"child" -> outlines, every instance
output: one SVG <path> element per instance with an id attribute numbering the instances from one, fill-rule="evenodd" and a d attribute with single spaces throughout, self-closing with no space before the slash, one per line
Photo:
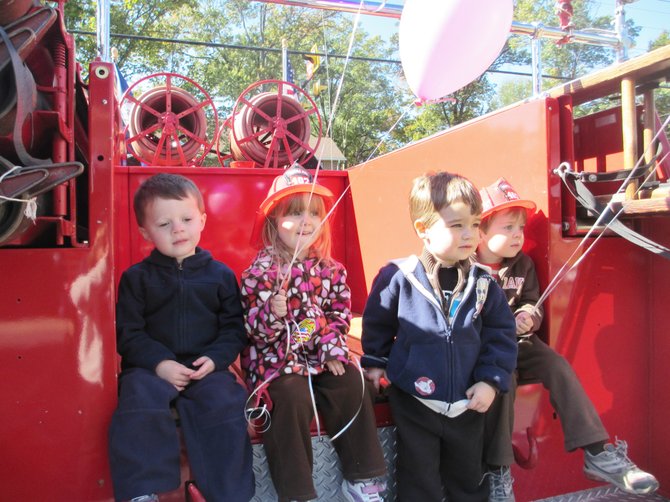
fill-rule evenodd
<path id="1" fill-rule="evenodd" d="M 363 366 L 367 367 L 367 376 L 378 387 L 380 378 L 385 375 L 392 384 L 389 389 L 390 405 L 398 436 L 397 484 L 399 501 L 440 501 L 444 498 L 455 501 L 487 501 L 489 484 L 483 482 L 483 447 L 484 415 L 497 393 L 507 391 L 516 360 L 514 321 L 501 290 L 488 273 L 477 265 L 471 266 L 468 259 L 475 251 L 478 243 L 481 200 L 477 189 L 464 177 L 443 172 L 415 178 L 409 201 L 410 216 L 417 234 L 425 244 L 421 255 L 394 261 L 382 268 L 373 283 L 363 315 Z"/>
<path id="2" fill-rule="evenodd" d="M 491 268 L 493 275 L 501 285 L 515 316 L 519 346 L 517 368 L 539 379 L 550 392 L 550 400 L 562 423 L 566 451 L 583 448 L 585 464 L 584 469 L 587 476 L 612 483 L 626 492 L 639 494 L 650 493 L 658 489 L 658 483 L 652 475 L 640 470 L 627 458 L 625 441 L 617 441 L 616 445 L 606 444 L 609 436 L 570 364 L 541 340 L 535 333 L 539 328 L 544 314 L 541 306 L 535 307 L 539 297 L 539 285 L 532 259 L 523 253 L 524 228 L 528 215 L 535 211 L 536 206 L 532 201 L 522 200 L 506 180 L 501 178 L 492 185 L 481 190 L 484 209 L 480 226 L 481 240 L 477 252 L 477 261 Z M 512 479 L 509 468 L 514 459 L 511 444 L 514 393 L 508 393 L 498 399 L 487 416 L 487 462 L 490 467 L 491 501 L 513 501 Z"/>
<path id="3" fill-rule="evenodd" d="M 170 408 L 171 401 L 176 404 L 193 474 L 198 487 L 208 501 L 248 501 L 254 493 L 251 446 L 244 417 L 245 391 L 228 369 L 246 344 L 238 286 L 233 272 L 224 264 L 214 260 L 209 252 L 197 247 L 206 218 L 202 196 L 193 182 L 179 175 L 158 174 L 143 182 L 134 197 L 134 210 L 141 235 L 156 246 L 150 255 L 124 272 L 119 285 L 116 322 L 118 351 L 122 358 L 122 372 L 119 378 L 119 401 L 110 426 L 110 460 L 116 500 L 157 501 L 156 493 L 176 489 L 180 484 L 180 452 L 179 437 Z"/>
<path id="4" fill-rule="evenodd" d="M 384 486 L 377 478 L 385 474 L 386 468 L 377 435 L 371 395 L 363 395 L 364 380 L 358 368 L 349 359 L 346 341 L 350 320 L 350 291 L 346 283 L 346 269 L 330 257 L 331 236 L 325 208 L 332 204 L 333 194 L 326 188 L 313 182 L 309 173 L 297 165 L 276 177 L 266 198 L 260 206 L 252 238 L 255 243 L 262 237 L 263 248 L 242 276 L 241 288 L 251 346 L 243 354 L 242 363 L 255 394 L 268 392 L 272 407 L 269 425 L 263 434 L 263 441 L 273 481 L 280 500 L 309 500 L 317 497 L 312 480 L 312 454 L 310 426 L 317 405 L 330 436 L 341 435 L 333 444 L 341 460 L 344 478 L 342 492 L 347 501 L 380 501 Z"/>

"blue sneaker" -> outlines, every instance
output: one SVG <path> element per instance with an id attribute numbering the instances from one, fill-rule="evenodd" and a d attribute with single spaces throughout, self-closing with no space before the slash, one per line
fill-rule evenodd
<path id="1" fill-rule="evenodd" d="M 515 502 L 515 498 L 513 490 L 513 479 L 511 474 L 511 470 L 509 466 L 503 466 L 498 469 L 487 472 L 485 476 L 489 477 L 489 488 L 490 486 L 489 502 Z"/>

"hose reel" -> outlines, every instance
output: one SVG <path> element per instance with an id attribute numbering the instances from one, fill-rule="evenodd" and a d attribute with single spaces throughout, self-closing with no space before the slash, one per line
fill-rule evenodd
<path id="1" fill-rule="evenodd" d="M 236 102 L 233 109 L 229 134 L 231 154 L 236 161 L 252 161 L 264 167 L 285 167 L 297 161 L 303 163 L 315 154 L 321 135 L 321 120 L 316 104 L 301 88 L 291 83 L 278 80 L 263 80 L 255 83 L 245 89 Z M 314 145 L 309 145 L 312 127 L 312 118 L 316 126 L 316 141 Z"/>
<path id="2" fill-rule="evenodd" d="M 211 150 L 218 128 L 218 118 L 215 106 L 208 93 L 195 82 L 187 77 L 171 73 L 157 73 L 140 79 L 125 92 L 120 103 L 121 112 L 126 124 L 126 143 L 130 154 L 143 164 L 168 166 L 179 165 L 198 165 Z M 141 93 L 136 99 L 135 93 Z"/>

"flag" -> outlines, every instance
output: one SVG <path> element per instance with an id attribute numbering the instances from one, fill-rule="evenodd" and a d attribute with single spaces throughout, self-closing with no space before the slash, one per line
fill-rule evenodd
<path id="1" fill-rule="evenodd" d="M 287 58 L 286 61 L 286 81 L 291 82 L 289 83 L 294 83 L 294 72 L 289 58 Z M 286 94 L 290 95 L 294 95 L 295 94 L 295 90 L 291 87 L 287 87 L 286 92 Z"/>
<path id="2" fill-rule="evenodd" d="M 114 62 L 115 76 L 115 88 L 117 92 L 117 99 L 119 99 L 126 91 L 129 87 L 128 83 L 116 64 Z"/>
<path id="3" fill-rule="evenodd" d="M 312 83 L 312 92 L 314 97 L 318 97 L 321 93 L 322 92 L 327 89 L 327 86 L 323 85 L 322 85 L 320 80 L 317 80 Z"/>
<path id="4" fill-rule="evenodd" d="M 310 49 L 311 53 L 302 55 L 304 60 L 305 60 L 307 81 L 309 82 L 312 78 L 314 74 L 318 69 L 320 65 L 320 57 L 315 53 L 318 51 L 318 47 L 315 43 Z"/>
<path id="5" fill-rule="evenodd" d="M 294 83 L 294 72 L 289 58 L 287 42 L 284 38 L 282 41 L 282 74 L 283 80 L 287 82 Z M 289 86 L 285 86 L 284 94 L 289 95 L 294 95 L 295 91 L 293 87 Z"/>

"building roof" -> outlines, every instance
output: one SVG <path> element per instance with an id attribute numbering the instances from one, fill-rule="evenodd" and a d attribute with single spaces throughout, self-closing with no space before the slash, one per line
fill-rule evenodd
<path id="1" fill-rule="evenodd" d="M 315 157 L 321 161 L 329 161 L 333 162 L 346 161 L 346 157 L 344 155 L 332 139 L 328 137 L 321 137 L 318 147 L 315 153 Z M 317 139 L 315 136 L 311 136 L 309 142 L 312 147 L 316 144 Z"/>

